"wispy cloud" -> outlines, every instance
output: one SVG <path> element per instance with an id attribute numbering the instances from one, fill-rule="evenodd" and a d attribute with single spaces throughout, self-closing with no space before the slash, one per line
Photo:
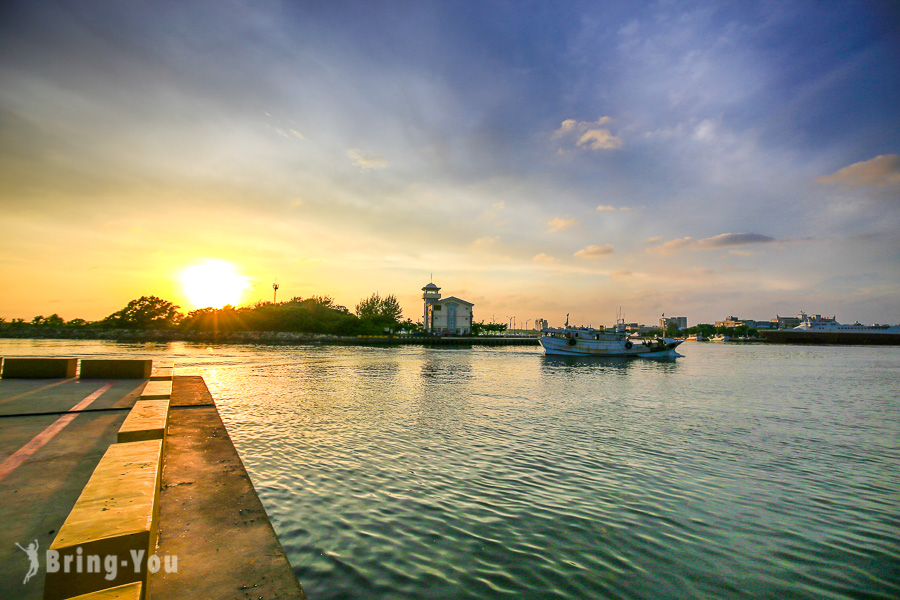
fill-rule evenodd
<path id="1" fill-rule="evenodd" d="M 354 165 L 365 171 L 384 169 L 388 166 L 388 162 L 381 157 L 376 155 L 370 155 L 364 154 L 361 150 L 354 148 L 347 150 L 347 156 L 353 160 Z"/>
<path id="2" fill-rule="evenodd" d="M 533 257 L 532 261 L 536 263 L 543 263 L 547 264 L 559 262 L 559 260 L 545 253 L 541 253 Z"/>
<path id="3" fill-rule="evenodd" d="M 299 140 L 303 140 L 304 138 L 303 134 L 297 130 L 292 128 L 286 130 L 277 127 L 274 131 L 283 137 L 288 138 L 292 136 Z"/>
<path id="4" fill-rule="evenodd" d="M 600 205 L 596 207 L 597 212 L 610 211 L 628 211 L 632 208 L 625 206 L 617 208 L 611 205 Z"/>
<path id="5" fill-rule="evenodd" d="M 583 259 L 594 259 L 606 256 L 611 254 L 615 251 L 611 244 L 606 244 L 604 245 L 590 245 L 574 253 L 574 256 Z"/>
<path id="6" fill-rule="evenodd" d="M 480 218 L 488 220 L 493 220 L 500 216 L 505 206 L 505 202 L 501 201 L 493 204 L 481 213 Z"/>
<path id="7" fill-rule="evenodd" d="M 818 177 L 815 181 L 821 184 L 839 184 L 851 187 L 875 187 L 882 188 L 900 186 L 900 155 L 891 154 L 889 155 L 880 155 L 872 159 L 855 163 L 841 169 L 831 174 Z"/>
<path id="8" fill-rule="evenodd" d="M 622 147 L 622 139 L 612 134 L 610 130 L 602 126 L 612 122 L 612 117 L 604 116 L 595 122 L 579 121 L 568 119 L 562 122 L 561 126 L 551 135 L 555 139 L 569 139 L 574 140 L 577 147 L 596 151 L 601 150 L 615 150 Z"/>
<path id="9" fill-rule="evenodd" d="M 547 232 L 556 232 L 565 230 L 580 223 L 579 219 L 571 218 L 563 218 L 557 217 L 547 222 L 548 228 Z"/>
<path id="10" fill-rule="evenodd" d="M 768 243 L 776 241 L 773 237 L 755 233 L 724 233 L 698 241 L 699 246 L 714 248 L 736 246 L 748 244 L 764 243 Z"/>
<path id="11" fill-rule="evenodd" d="M 772 237 L 755 233 L 726 233 L 698 240 L 688 236 L 683 238 L 673 239 L 656 246 L 647 249 L 648 253 L 667 255 L 686 249 L 695 250 L 707 250 L 725 248 L 729 248 L 751 244 L 766 244 L 779 241 Z M 662 238 L 651 238 L 648 242 L 655 245 Z M 784 242 L 791 240 L 780 240 Z"/>
<path id="12" fill-rule="evenodd" d="M 483 250 L 493 248 L 500 239 L 500 236 L 485 236 L 475 240 L 472 245 L 477 249 Z"/>

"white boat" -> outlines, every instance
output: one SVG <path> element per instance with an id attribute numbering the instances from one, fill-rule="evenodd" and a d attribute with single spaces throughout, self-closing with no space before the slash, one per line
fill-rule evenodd
<path id="1" fill-rule="evenodd" d="M 858 323 L 847 325 L 838 323 L 834 317 L 830 318 L 824 317 L 820 315 L 807 315 L 801 312 L 801 323 L 793 330 L 803 332 L 844 333 L 894 334 L 900 334 L 900 326 L 880 325 L 876 324 L 870 325 L 865 325 Z"/>
<path id="2" fill-rule="evenodd" d="M 685 341 L 707 341 L 707 338 L 705 338 L 699 333 L 691 335 L 686 338 L 685 337 Z"/>
<path id="3" fill-rule="evenodd" d="M 840 344 L 889 345 L 900 345 L 900 325 L 863 325 L 857 322 L 851 325 L 839 324 L 834 317 L 829 318 L 818 315 L 808 315 L 802 312 L 799 316 L 801 322 L 796 328 L 785 330 L 761 330 L 760 333 L 767 341 L 779 343 Z"/>
<path id="4" fill-rule="evenodd" d="M 628 357 L 633 356 L 649 358 L 675 357 L 680 356 L 675 350 L 684 340 L 660 337 L 628 337 L 623 319 L 618 319 L 615 327 L 611 329 L 569 326 L 568 322 L 563 328 L 546 327 L 541 329 L 540 342 L 547 355 L 590 356 L 615 356 Z"/>
<path id="5" fill-rule="evenodd" d="M 709 339 L 711 340 L 709 341 L 716 342 L 727 342 L 731 340 L 730 336 L 722 334 L 718 334 Z"/>

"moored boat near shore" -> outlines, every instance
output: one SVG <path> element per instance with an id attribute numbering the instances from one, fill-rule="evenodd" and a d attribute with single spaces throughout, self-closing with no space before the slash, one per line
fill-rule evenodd
<path id="1" fill-rule="evenodd" d="M 857 323 L 850 325 L 839 324 L 835 318 L 824 318 L 819 315 L 808 315 L 800 313 L 801 323 L 793 329 L 781 330 L 760 330 L 760 334 L 766 341 L 777 343 L 818 344 L 879 345 L 900 345 L 900 325 L 864 325 Z"/>

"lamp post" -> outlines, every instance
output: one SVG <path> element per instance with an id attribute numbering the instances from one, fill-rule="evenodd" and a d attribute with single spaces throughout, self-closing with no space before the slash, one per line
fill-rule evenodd
<path id="1" fill-rule="evenodd" d="M 277 292 L 279 288 L 279 284 L 275 283 L 273 283 L 273 305 L 276 304 Z"/>

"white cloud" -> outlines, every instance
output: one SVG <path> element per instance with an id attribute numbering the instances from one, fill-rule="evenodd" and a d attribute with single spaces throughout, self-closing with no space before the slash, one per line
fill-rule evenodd
<path id="1" fill-rule="evenodd" d="M 568 219 L 557 217 L 547 222 L 549 228 L 547 232 L 552 232 L 563 231 L 575 225 L 579 224 L 579 220 L 574 218 Z"/>
<path id="2" fill-rule="evenodd" d="M 612 118 L 608 116 L 603 116 L 595 122 L 579 121 L 572 119 L 567 119 L 562 122 L 560 128 L 553 133 L 552 138 L 557 139 L 567 137 L 578 137 L 574 144 L 580 148 L 595 150 L 613 150 L 621 148 L 623 143 L 620 138 L 612 134 L 610 130 L 601 126 L 612 122 Z"/>
<path id="3" fill-rule="evenodd" d="M 706 119 L 699 123 L 694 130 L 694 138 L 700 141 L 713 141 L 716 137 L 716 127 L 715 123 L 708 119 Z"/>
<path id="4" fill-rule="evenodd" d="M 354 163 L 354 165 L 365 171 L 384 169 L 388 166 L 388 162 L 381 157 L 376 155 L 367 155 L 362 153 L 359 149 L 354 148 L 348 150 L 347 153 L 348 157 L 352 159 Z"/>
<path id="5" fill-rule="evenodd" d="M 593 129 L 584 133 L 579 139 L 576 145 L 580 147 L 586 146 L 592 150 L 612 150 L 621 148 L 622 144 L 622 140 L 614 135 L 607 129 Z"/>
<path id="6" fill-rule="evenodd" d="M 617 208 L 611 205 L 600 205 L 596 207 L 596 211 L 628 211 L 632 208 L 624 206 Z"/>
<path id="7" fill-rule="evenodd" d="M 541 253 L 533 257 L 532 261 L 538 263 L 555 263 L 560 261 L 557 259 L 544 253 Z"/>
<path id="8" fill-rule="evenodd" d="M 487 249 L 492 247 L 500 240 L 500 236 L 484 236 L 474 241 L 473 244 L 474 247 L 480 249 Z"/>
<path id="9" fill-rule="evenodd" d="M 611 254 L 615 251 L 610 243 L 605 245 L 591 245 L 574 253 L 574 256 L 579 258 L 590 259 L 599 258 Z"/>

